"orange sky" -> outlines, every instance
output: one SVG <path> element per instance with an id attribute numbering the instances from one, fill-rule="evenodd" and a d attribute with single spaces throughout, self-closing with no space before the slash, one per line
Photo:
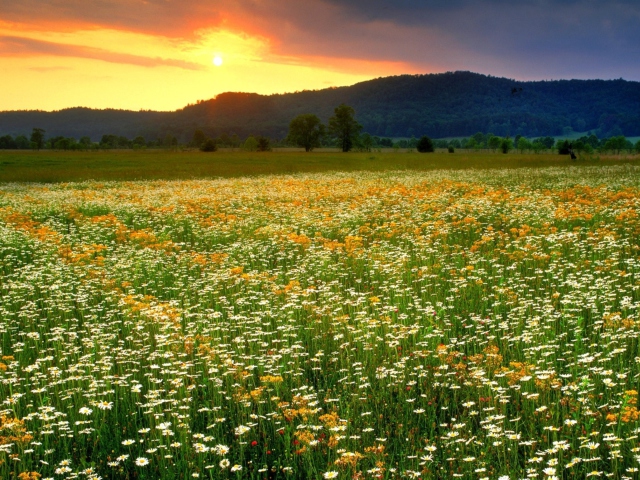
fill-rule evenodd
<path id="1" fill-rule="evenodd" d="M 206 3 L 186 0 L 181 5 L 191 12 L 185 15 L 184 9 L 140 8 L 149 2 L 114 2 L 136 7 L 120 19 L 114 11 L 72 14 L 59 7 L 52 15 L 33 20 L 26 12 L 17 11 L 11 21 L 0 21 L 0 71 L 9 73 L 3 78 L 0 93 L 0 110 L 38 109 L 53 110 L 76 106 L 96 108 L 174 110 L 225 91 L 245 91 L 266 94 L 353 84 L 374 77 L 418 71 L 410 64 L 382 59 L 359 59 L 334 53 L 296 51 L 295 45 L 282 45 L 282 39 L 272 33 L 273 26 L 265 27 L 266 18 L 248 19 L 245 9 L 235 6 L 211 9 L 201 7 Z M 155 15 L 155 20 L 136 24 L 135 15 Z M 213 59 L 217 56 L 222 59 L 222 65 L 214 66 Z M 181 17 L 179 22 L 172 19 L 172 14 Z"/>
<path id="2" fill-rule="evenodd" d="M 0 0 L 0 110 L 36 109 L 51 110 L 77 106 L 105 108 L 173 110 L 227 91 L 243 91 L 267 94 L 349 85 L 371 78 L 407 73 L 426 73 L 465 70 L 523 80 L 570 78 L 620 78 L 640 81 L 640 64 L 634 61 L 640 54 L 640 3 L 629 0 L 528 0 L 522 3 L 497 0 L 278 0 Z M 218 54 L 224 63 L 214 67 L 212 60 Z"/>

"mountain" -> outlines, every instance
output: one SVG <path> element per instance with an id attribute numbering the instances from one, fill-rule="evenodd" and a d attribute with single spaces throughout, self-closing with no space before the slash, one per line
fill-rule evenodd
<path id="1" fill-rule="evenodd" d="M 471 135 L 479 131 L 503 136 L 520 134 L 529 137 L 559 135 L 572 129 L 576 131 L 592 130 L 601 136 L 621 135 L 640 136 L 640 82 L 617 80 L 571 80 L 523 82 L 468 72 L 449 72 L 440 74 L 408 75 L 380 78 L 356 84 L 352 86 L 265 96 L 251 93 L 225 93 L 174 112 L 107 110 L 72 108 L 53 112 L 31 111 L 0 112 L 0 135 L 29 134 L 34 126 L 45 129 L 47 136 L 90 137 L 95 141 L 105 134 L 121 135 L 130 138 L 141 135 L 149 140 L 171 134 L 187 142 L 198 127 L 211 136 L 234 133 L 242 137 L 256 133 L 278 139 L 286 136 L 289 122 L 298 114 L 315 113 L 326 123 L 337 105 L 345 103 L 354 107 L 357 119 L 368 133 L 383 137 L 408 137 L 426 134 L 434 138 Z"/>

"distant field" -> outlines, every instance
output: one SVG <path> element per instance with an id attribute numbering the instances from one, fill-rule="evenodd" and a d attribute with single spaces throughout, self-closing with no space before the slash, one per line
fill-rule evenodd
<path id="1" fill-rule="evenodd" d="M 453 154 L 438 152 L 431 154 L 408 153 L 404 151 L 393 152 L 349 153 L 322 151 L 307 153 L 299 151 L 278 151 L 262 153 L 223 151 L 212 153 L 204 153 L 197 151 L 178 152 L 156 151 L 124 151 L 91 152 L 11 151 L 0 152 L 0 182 L 42 182 L 46 183 L 93 180 L 137 180 L 233 177 L 303 172 L 415 170 L 424 171 L 443 169 L 528 168 L 570 165 L 597 165 L 604 161 L 609 165 L 640 162 L 638 156 L 605 156 L 573 162 L 567 157 L 554 154 L 508 154 L 458 151 Z"/>

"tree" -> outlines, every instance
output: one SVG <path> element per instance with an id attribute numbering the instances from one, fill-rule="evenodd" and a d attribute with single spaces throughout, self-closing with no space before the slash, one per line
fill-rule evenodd
<path id="1" fill-rule="evenodd" d="M 79 143 L 79 147 L 83 149 L 87 149 L 91 148 L 92 144 L 91 138 L 88 136 L 84 136 L 80 138 Z"/>
<path id="2" fill-rule="evenodd" d="M 508 137 L 506 137 L 501 140 L 500 148 L 503 154 L 507 154 L 512 148 L 513 150 L 513 141 Z"/>
<path id="3" fill-rule="evenodd" d="M 209 138 L 205 138 L 205 140 L 200 143 L 199 147 L 201 151 L 206 152 L 213 152 L 217 151 L 217 147 L 216 143 L 213 139 Z"/>
<path id="4" fill-rule="evenodd" d="M 501 142 L 501 138 L 497 136 L 493 135 L 491 135 L 488 139 L 488 147 L 495 152 L 500 146 Z"/>
<path id="5" fill-rule="evenodd" d="M 320 120 L 315 114 L 301 114 L 296 117 L 290 122 L 287 140 L 290 143 L 303 148 L 308 152 L 312 151 L 313 149 L 321 146 L 321 141 L 325 133 L 325 129 Z"/>
<path id="6" fill-rule="evenodd" d="M 478 148 L 482 148 L 482 147 L 485 143 L 486 139 L 485 135 L 481 132 L 478 132 L 471 137 L 475 142 L 476 147 Z"/>
<path id="7" fill-rule="evenodd" d="M 110 134 L 104 134 L 101 139 L 99 143 L 101 148 L 105 149 L 116 148 L 117 146 L 118 138 L 116 135 Z"/>
<path id="8" fill-rule="evenodd" d="M 40 128 L 33 128 L 30 140 L 36 149 L 39 150 L 43 148 L 45 143 L 45 135 L 44 137 L 45 130 L 44 130 Z"/>
<path id="9" fill-rule="evenodd" d="M 330 134 L 336 138 L 339 146 L 343 152 L 348 152 L 353 146 L 355 140 L 362 128 L 362 127 L 355 119 L 355 110 L 351 107 L 343 103 L 334 109 L 334 115 L 329 119 L 328 128 Z"/>
<path id="10" fill-rule="evenodd" d="M 144 137 L 142 136 L 137 136 L 132 140 L 132 144 L 133 148 L 141 148 L 146 147 L 146 141 Z"/>
<path id="11" fill-rule="evenodd" d="M 243 146 L 244 150 L 249 151 L 257 151 L 258 147 L 258 143 L 256 139 L 252 136 L 249 136 L 245 141 Z"/>
<path id="12" fill-rule="evenodd" d="M 569 155 L 571 151 L 571 145 L 569 141 L 570 140 L 558 140 L 556 146 L 557 150 L 560 155 Z"/>
<path id="13" fill-rule="evenodd" d="M 533 147 L 532 146 L 530 141 L 524 137 L 520 137 L 517 141 L 517 147 L 519 151 L 520 149 L 520 153 L 524 153 L 525 150 L 529 150 Z"/>
<path id="14" fill-rule="evenodd" d="M 371 152 L 372 147 L 374 143 L 373 139 L 369 133 L 364 133 L 359 139 L 359 148 L 366 152 Z"/>
<path id="15" fill-rule="evenodd" d="M 263 136 L 259 136 L 257 139 L 257 151 L 262 152 L 270 151 L 271 149 L 270 142 L 269 138 Z"/>
<path id="16" fill-rule="evenodd" d="M 627 140 L 624 136 L 621 135 L 610 138 L 606 141 L 604 146 L 605 150 L 613 151 L 618 155 L 624 148 L 625 150 Z"/>
<path id="17" fill-rule="evenodd" d="M 21 149 L 27 149 L 31 148 L 31 144 L 29 140 L 25 135 L 19 135 L 15 137 L 16 148 Z"/>
<path id="18" fill-rule="evenodd" d="M 193 134 L 191 145 L 195 147 L 200 148 L 207 139 L 206 135 L 204 133 L 201 129 L 196 129 Z"/>
<path id="19" fill-rule="evenodd" d="M 419 140 L 416 146 L 418 152 L 425 153 L 430 152 L 434 152 L 434 145 L 432 140 L 427 136 L 422 136 Z"/>
<path id="20" fill-rule="evenodd" d="M 17 146 L 16 142 L 11 135 L 6 135 L 2 137 L 0 137 L 0 149 L 13 149 L 17 148 Z"/>

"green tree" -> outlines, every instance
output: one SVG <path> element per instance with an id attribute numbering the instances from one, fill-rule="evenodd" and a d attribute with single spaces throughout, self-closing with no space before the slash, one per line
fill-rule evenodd
<path id="1" fill-rule="evenodd" d="M 11 135 L 6 135 L 2 137 L 0 137 L 0 149 L 13 149 L 17 148 L 17 145 L 15 141 Z"/>
<path id="2" fill-rule="evenodd" d="M 24 135 L 19 135 L 15 137 L 16 148 L 21 149 L 27 149 L 31 148 L 31 143 L 28 138 Z"/>
<path id="3" fill-rule="evenodd" d="M 513 149 L 513 141 L 508 137 L 504 137 L 506 138 L 502 138 L 500 146 L 501 152 L 506 155 L 509 151 Z"/>
<path id="4" fill-rule="evenodd" d="M 118 138 L 116 135 L 110 134 L 107 134 L 103 135 L 99 143 L 101 148 L 105 149 L 116 148 L 118 143 Z"/>
<path id="5" fill-rule="evenodd" d="M 517 146 L 518 150 L 522 153 L 526 150 L 531 150 L 532 146 L 531 142 L 527 139 L 524 137 L 520 137 L 517 142 Z"/>
<path id="6" fill-rule="evenodd" d="M 639 154 L 640 154 L 640 140 L 638 140 L 635 145 L 635 152 Z"/>
<path id="7" fill-rule="evenodd" d="M 627 142 L 625 137 L 621 135 L 612 137 L 607 140 L 604 146 L 605 150 L 612 151 L 618 154 L 626 147 L 626 142 Z"/>
<path id="8" fill-rule="evenodd" d="M 38 128 L 33 128 L 30 140 L 36 149 L 39 150 L 43 148 L 45 144 L 45 130 Z"/>
<path id="9" fill-rule="evenodd" d="M 364 134 L 359 137 L 359 146 L 363 151 L 367 152 L 371 152 L 374 143 L 373 138 L 370 134 L 365 132 Z"/>
<path id="10" fill-rule="evenodd" d="M 501 142 L 501 138 L 497 136 L 493 135 L 491 135 L 488 139 L 488 147 L 494 152 L 498 149 L 500 148 Z"/>
<path id="11" fill-rule="evenodd" d="M 92 144 L 91 138 L 88 136 L 84 136 L 80 138 L 79 143 L 79 147 L 82 149 L 87 149 L 91 148 Z"/>
<path id="12" fill-rule="evenodd" d="M 201 129 L 196 129 L 193 134 L 191 145 L 194 147 L 200 148 L 202 145 L 207 139 L 207 137 Z"/>
<path id="13" fill-rule="evenodd" d="M 313 149 L 321 146 L 321 141 L 325 133 L 325 129 L 320 120 L 315 114 L 301 114 L 296 117 L 290 122 L 289 131 L 287 138 L 287 142 L 303 148 L 308 152 L 312 151 Z"/>
<path id="14" fill-rule="evenodd" d="M 486 139 L 485 135 L 481 132 L 478 132 L 471 137 L 475 142 L 475 146 L 478 148 L 482 148 L 486 141 Z"/>
<path id="15" fill-rule="evenodd" d="M 72 138 L 68 138 L 62 137 L 58 139 L 57 139 L 55 143 L 52 147 L 53 148 L 57 150 L 67 150 L 74 149 L 75 140 Z"/>
<path id="16" fill-rule="evenodd" d="M 132 141 L 133 148 L 141 148 L 146 147 L 146 141 L 144 137 L 142 136 L 136 136 Z"/>
<path id="17" fill-rule="evenodd" d="M 247 151 L 251 151 L 252 152 L 257 151 L 258 147 L 258 142 L 255 137 L 251 136 L 249 136 L 245 141 L 243 145 L 243 149 Z"/>
<path id="18" fill-rule="evenodd" d="M 337 143 L 343 152 L 348 152 L 352 147 L 362 127 L 355 119 L 355 111 L 352 107 L 345 104 L 342 104 L 334 109 L 334 115 L 329 120 L 328 125 L 328 129 L 331 135 L 337 139 Z"/>
<path id="19" fill-rule="evenodd" d="M 416 146 L 417 150 L 422 153 L 434 152 L 434 145 L 432 140 L 427 136 L 422 136 L 419 140 Z"/>

